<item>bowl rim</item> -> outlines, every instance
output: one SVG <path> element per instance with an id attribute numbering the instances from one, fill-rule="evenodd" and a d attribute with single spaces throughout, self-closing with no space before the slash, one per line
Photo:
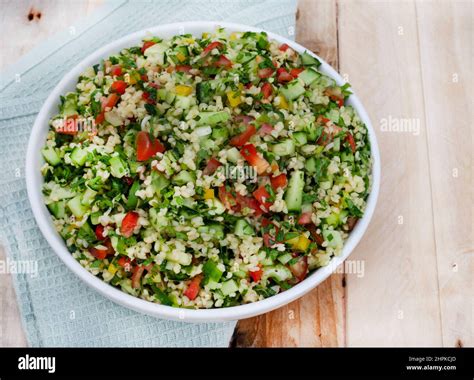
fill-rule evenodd
<path id="1" fill-rule="evenodd" d="M 247 25 L 217 21 L 187 21 L 160 25 L 144 29 L 127 35 L 106 45 L 89 55 L 68 72 L 54 88 L 42 106 L 35 120 L 29 139 L 25 163 L 27 192 L 35 219 L 43 235 L 53 250 L 70 270 L 89 286 L 116 303 L 139 312 L 162 318 L 187 322 L 216 322 L 231 321 L 248 318 L 273 310 L 294 301 L 313 289 L 331 275 L 335 269 L 350 255 L 363 236 L 373 215 L 376 206 L 380 184 L 380 156 L 376 136 L 368 115 L 354 91 L 347 102 L 352 105 L 368 130 L 372 159 L 372 183 L 364 215 L 346 240 L 341 255 L 331 259 L 329 265 L 316 270 L 302 282 L 283 292 L 260 301 L 224 308 L 200 309 L 186 309 L 163 305 L 132 296 L 110 285 L 86 270 L 71 254 L 53 224 L 52 219 L 44 201 L 41 189 L 43 178 L 39 169 L 44 162 L 40 151 L 44 144 L 50 115 L 57 105 L 59 98 L 71 84 L 75 84 L 80 74 L 85 68 L 118 51 L 124 47 L 139 43 L 142 38 L 151 35 L 174 35 L 184 31 L 198 34 L 206 31 L 211 32 L 218 27 L 223 27 L 229 32 L 251 31 L 256 32 L 266 32 L 269 38 L 288 45 L 300 53 L 307 51 L 322 62 L 319 70 L 333 78 L 340 86 L 346 81 L 324 60 L 301 45 L 280 35 Z"/>

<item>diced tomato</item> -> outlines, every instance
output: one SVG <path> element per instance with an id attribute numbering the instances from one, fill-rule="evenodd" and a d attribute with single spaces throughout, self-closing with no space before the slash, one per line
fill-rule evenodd
<path id="1" fill-rule="evenodd" d="M 284 189 L 287 185 L 287 178 L 286 174 L 283 173 L 277 176 L 273 177 L 270 178 L 270 179 L 272 187 L 276 190 L 279 188 L 283 188 Z"/>
<path id="2" fill-rule="evenodd" d="M 72 135 L 76 135 L 78 132 L 78 125 L 77 121 L 78 115 L 71 115 L 66 118 L 63 124 L 56 128 L 56 132 L 62 134 Z"/>
<path id="3" fill-rule="evenodd" d="M 261 90 L 261 92 L 264 98 L 265 99 L 269 98 L 272 94 L 273 90 L 273 88 L 271 84 L 267 82 L 266 82 L 262 85 Z"/>
<path id="4" fill-rule="evenodd" d="M 129 211 L 125 216 L 122 221 L 122 224 L 120 228 L 120 231 L 123 236 L 127 238 L 132 236 L 135 228 L 136 228 L 138 221 L 139 217 L 138 213 L 133 211 Z"/>
<path id="5" fill-rule="evenodd" d="M 263 236 L 263 240 L 264 244 L 266 247 L 270 247 L 275 244 L 275 239 L 268 233 L 264 233 Z"/>
<path id="6" fill-rule="evenodd" d="M 209 53 L 214 49 L 219 49 L 222 47 L 222 43 L 217 41 L 213 41 L 215 42 L 212 42 L 204 48 L 203 53 L 202 51 L 202 56 L 206 56 Z"/>
<path id="7" fill-rule="evenodd" d="M 102 260 L 106 258 L 107 254 L 107 249 L 98 249 L 94 247 L 90 247 L 92 248 L 89 248 L 89 252 L 96 258 L 100 260 Z"/>
<path id="8" fill-rule="evenodd" d="M 132 288 L 136 289 L 140 287 L 141 278 L 145 269 L 143 266 L 139 265 L 138 265 L 133 268 L 133 273 L 131 278 L 132 282 Z"/>
<path id="9" fill-rule="evenodd" d="M 158 139 L 150 137 L 149 133 L 143 131 L 139 131 L 136 138 L 137 154 L 137 161 L 145 161 L 153 156 L 157 153 L 163 153 L 165 150 L 165 148 Z"/>
<path id="10" fill-rule="evenodd" d="M 289 265 L 289 268 L 292 273 L 297 279 L 300 282 L 305 278 L 308 272 L 308 265 L 307 256 L 301 256 L 296 263 Z"/>
<path id="11" fill-rule="evenodd" d="M 127 83 L 124 81 L 119 80 L 112 83 L 111 87 L 111 91 L 120 94 L 124 94 L 127 87 Z"/>
<path id="12" fill-rule="evenodd" d="M 289 48 L 289 45 L 285 43 L 281 45 L 280 44 L 279 50 L 284 52 L 285 51 Z"/>
<path id="13" fill-rule="evenodd" d="M 274 129 L 272 125 L 268 123 L 263 123 L 265 124 L 262 124 L 258 131 L 258 133 L 260 136 L 264 136 L 270 134 Z"/>
<path id="14" fill-rule="evenodd" d="M 142 81 L 147 82 L 148 82 L 148 76 L 145 74 L 141 74 L 141 75 L 140 77 Z"/>
<path id="15" fill-rule="evenodd" d="M 270 221 L 270 220 L 266 218 L 262 218 L 261 225 L 264 228 L 270 225 L 271 223 L 272 225 L 272 221 Z"/>
<path id="16" fill-rule="evenodd" d="M 96 124 L 100 124 L 104 122 L 105 120 L 105 112 L 103 111 L 101 112 L 96 116 L 95 121 Z"/>
<path id="17" fill-rule="evenodd" d="M 232 63 L 228 58 L 223 55 L 221 55 L 218 60 L 213 64 L 216 66 L 226 68 L 230 68 L 232 67 Z"/>
<path id="18" fill-rule="evenodd" d="M 312 223 L 310 224 L 305 225 L 306 229 L 310 232 L 311 236 L 318 245 L 320 246 L 323 244 L 324 240 L 323 236 L 318 233 L 317 231 L 317 227 Z"/>
<path id="19" fill-rule="evenodd" d="M 304 68 L 293 68 L 292 70 L 291 68 L 290 74 L 293 78 L 297 78 L 302 71 L 304 71 Z"/>
<path id="20" fill-rule="evenodd" d="M 268 68 L 259 69 L 258 72 L 258 77 L 262 79 L 271 77 L 273 75 L 274 69 L 267 67 Z"/>
<path id="21" fill-rule="evenodd" d="M 145 91 L 142 95 L 142 99 L 146 101 L 149 104 L 156 104 L 156 102 L 151 97 L 150 93 L 149 93 Z"/>
<path id="22" fill-rule="evenodd" d="M 118 76 L 122 75 L 122 69 L 120 65 L 113 65 L 110 72 L 112 76 Z"/>
<path id="23" fill-rule="evenodd" d="M 278 82 L 288 82 L 292 80 L 293 80 L 293 76 L 284 68 L 279 68 L 277 71 L 277 78 Z"/>
<path id="24" fill-rule="evenodd" d="M 155 42 L 151 41 L 145 41 L 143 44 L 143 45 L 141 49 L 142 54 L 150 47 L 156 44 Z"/>
<path id="25" fill-rule="evenodd" d="M 249 140 L 256 132 L 256 130 L 255 126 L 250 124 L 251 125 L 248 125 L 246 130 L 240 134 L 233 137 L 231 139 L 229 143 L 233 146 L 239 147 L 245 145 Z"/>
<path id="26" fill-rule="evenodd" d="M 190 71 L 192 68 L 192 66 L 188 65 L 177 65 L 175 68 L 176 71 L 179 72 L 186 72 L 186 73 Z"/>
<path id="27" fill-rule="evenodd" d="M 251 166 L 255 167 L 258 174 L 261 175 L 266 172 L 267 169 L 270 165 L 264 158 L 259 156 L 257 150 L 253 144 L 245 144 L 240 151 L 240 153 L 243 157 Z"/>
<path id="28" fill-rule="evenodd" d="M 356 151 L 356 146 L 355 141 L 353 135 L 349 132 L 347 132 L 346 136 L 346 140 L 349 144 L 353 153 L 357 152 Z"/>
<path id="29" fill-rule="evenodd" d="M 183 294 L 191 300 L 195 299 L 199 293 L 200 289 L 200 284 L 202 279 L 202 275 L 198 275 L 191 279 L 191 280 L 186 290 L 185 290 Z"/>
<path id="30" fill-rule="evenodd" d="M 131 260 L 128 258 L 124 256 L 121 256 L 117 261 L 118 264 L 125 269 L 126 272 L 130 271 L 131 267 Z"/>
<path id="31" fill-rule="evenodd" d="M 107 108 L 113 108 L 117 103 L 120 98 L 117 94 L 113 93 L 112 93 L 108 95 L 108 96 L 102 103 L 102 110 L 104 110 Z"/>
<path id="32" fill-rule="evenodd" d="M 214 173 L 217 169 L 218 167 L 222 165 L 217 159 L 213 158 L 211 158 L 208 162 L 206 166 L 203 171 L 203 174 L 206 175 L 210 175 Z"/>
<path id="33" fill-rule="evenodd" d="M 301 214 L 298 220 L 298 224 L 301 225 L 305 225 L 311 223 L 312 223 L 311 216 L 312 216 L 312 212 L 306 212 Z"/>
<path id="34" fill-rule="evenodd" d="M 250 196 L 243 196 L 238 193 L 237 192 L 236 199 L 237 202 L 240 207 L 239 211 L 245 208 L 248 208 L 254 211 L 253 216 L 258 217 L 262 215 L 263 211 L 260 206 L 260 205 L 256 199 Z"/>
<path id="35" fill-rule="evenodd" d="M 266 189 L 263 185 L 256 190 L 252 193 L 256 200 L 268 211 L 270 206 L 273 204 L 269 202 L 270 196 L 270 195 Z"/>
<path id="36" fill-rule="evenodd" d="M 337 102 L 339 108 L 341 108 L 344 104 L 344 99 L 338 99 Z"/>
<path id="37" fill-rule="evenodd" d="M 263 273 L 262 269 L 260 269 L 256 271 L 249 271 L 249 274 L 253 281 L 255 282 L 259 282 L 263 274 Z"/>
<path id="38" fill-rule="evenodd" d="M 231 209 L 236 205 L 236 201 L 234 197 L 231 193 L 226 190 L 225 185 L 223 185 L 218 188 L 218 195 L 220 200 L 226 208 L 230 210 Z"/>
<path id="39" fill-rule="evenodd" d="M 156 83 L 152 82 L 151 82 L 147 84 L 149 85 L 148 86 L 158 89 L 161 87 Z"/>
<path id="40" fill-rule="evenodd" d="M 98 240 L 104 240 L 105 238 L 103 234 L 104 230 L 104 226 L 100 224 L 98 224 L 95 229 L 95 234 Z"/>

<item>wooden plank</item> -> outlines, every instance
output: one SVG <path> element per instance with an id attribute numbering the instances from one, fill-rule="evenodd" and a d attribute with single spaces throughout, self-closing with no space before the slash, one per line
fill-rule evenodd
<path id="1" fill-rule="evenodd" d="M 237 326 L 232 345 L 239 347 L 294 347 L 298 346 L 315 347 L 325 346 L 330 347 L 345 346 L 345 317 L 344 294 L 344 275 L 338 273 L 333 275 L 311 292 L 299 300 L 277 310 L 258 317 L 240 321 Z M 338 61 L 337 42 L 337 3 L 332 1 L 323 1 L 299 0 L 296 27 L 296 41 L 312 50 L 337 68 Z"/>
<path id="2" fill-rule="evenodd" d="M 454 2 L 417 2 L 418 27 L 422 69 L 423 93 L 426 110 L 427 131 L 432 187 L 434 225 L 436 233 L 436 243 L 443 342 L 443 346 L 473 346 L 472 296 L 473 298 L 472 275 L 474 271 L 474 255 L 472 221 L 472 128 L 473 116 L 470 92 L 473 87 L 472 62 L 473 52 L 472 21 L 473 3 L 468 1 Z"/>
<path id="3" fill-rule="evenodd" d="M 439 346 L 442 342 L 438 291 L 436 250 L 433 227 L 427 139 L 418 43 L 415 5 L 411 2 L 378 2 L 355 1 L 339 3 L 339 53 L 341 73 L 345 73 L 366 107 L 376 129 L 382 158 L 382 182 L 378 206 L 367 234 L 353 254 L 352 259 L 365 261 L 365 273 L 363 277 L 347 276 L 347 314 L 346 337 L 348 346 Z M 395 132 L 394 123 L 405 122 L 413 132 Z M 418 122 L 420 127 L 419 134 L 415 134 Z"/>

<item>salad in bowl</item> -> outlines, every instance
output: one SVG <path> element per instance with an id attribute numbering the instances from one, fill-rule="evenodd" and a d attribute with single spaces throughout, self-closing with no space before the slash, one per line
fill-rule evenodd
<path id="1" fill-rule="evenodd" d="M 299 51 L 261 31 L 230 31 L 226 27 L 207 32 L 172 36 L 146 35 L 139 43 L 123 49 L 83 69 L 73 90 L 62 94 L 58 113 L 50 118 L 48 131 L 41 152 L 45 162 L 40 169 L 43 178 L 42 193 L 54 225 L 73 258 L 89 272 L 111 286 L 134 297 L 164 305 L 187 309 L 215 309 L 253 303 L 289 291 L 342 254 L 347 239 L 364 214 L 372 185 L 373 158 L 368 128 L 354 107 L 347 103 L 351 93 L 349 84 L 341 84 L 320 70 L 321 61 L 308 51 Z"/>

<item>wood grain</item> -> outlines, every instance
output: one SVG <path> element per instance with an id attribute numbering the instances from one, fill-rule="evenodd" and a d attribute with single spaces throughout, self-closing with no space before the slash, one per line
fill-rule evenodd
<path id="1" fill-rule="evenodd" d="M 416 5 L 420 46 L 420 57 L 422 68 L 422 83 L 427 129 L 427 139 L 429 148 L 431 189 L 437 258 L 440 309 L 441 315 L 443 346 L 474 346 L 473 331 L 472 300 L 474 293 L 472 278 L 474 271 L 474 255 L 472 221 L 472 188 L 472 130 L 473 116 L 471 95 L 467 92 L 473 87 L 472 65 L 473 47 L 472 18 L 473 2 L 421 2 Z"/>
<path id="2" fill-rule="evenodd" d="M 258 317 L 240 321 L 237 326 L 232 345 L 238 347 L 339 347 L 345 345 L 345 306 L 344 273 L 335 273 L 311 292 L 300 299 L 274 311 Z M 298 8 L 296 20 L 296 41 L 312 50 L 335 67 L 338 68 L 337 11 L 337 3 L 330 1 L 316 1 L 304 0 L 298 2 Z"/>

